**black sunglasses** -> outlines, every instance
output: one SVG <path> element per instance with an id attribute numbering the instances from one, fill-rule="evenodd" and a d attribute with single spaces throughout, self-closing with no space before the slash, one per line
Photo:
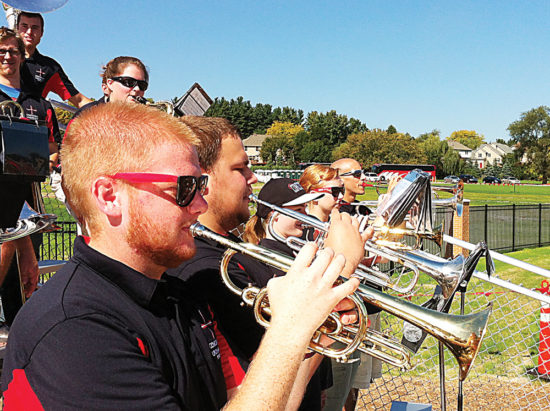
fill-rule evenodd
<path id="1" fill-rule="evenodd" d="M 197 191 L 202 195 L 205 193 L 208 182 L 208 175 L 202 175 L 198 177 L 194 176 L 178 176 L 163 174 L 131 172 L 124 172 L 120 173 L 117 173 L 109 177 L 116 179 L 121 179 L 129 182 L 140 183 L 177 182 L 177 187 L 176 202 L 179 206 L 184 207 L 188 206 L 194 198 Z"/>
<path id="2" fill-rule="evenodd" d="M 344 195 L 345 191 L 345 187 L 341 186 L 338 186 L 334 187 L 324 187 L 313 189 L 310 191 L 317 192 L 326 193 L 330 193 L 334 198 L 338 198 L 340 195 Z"/>
<path id="3" fill-rule="evenodd" d="M 363 170 L 352 170 L 354 171 L 344 172 L 346 173 L 341 173 L 340 176 L 352 176 L 355 178 L 360 178 L 363 173 Z"/>
<path id="4" fill-rule="evenodd" d="M 124 86 L 132 89 L 137 85 L 141 91 L 146 91 L 148 87 L 148 82 L 144 80 L 138 80 L 132 77 L 126 76 L 117 76 L 115 77 L 111 77 L 112 80 L 117 82 L 123 85 Z"/>

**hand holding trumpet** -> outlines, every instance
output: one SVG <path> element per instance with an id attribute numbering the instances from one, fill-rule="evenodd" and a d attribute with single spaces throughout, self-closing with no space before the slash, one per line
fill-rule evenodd
<path id="1" fill-rule="evenodd" d="M 304 351 L 313 334 L 321 325 L 332 311 L 335 306 L 357 289 L 359 282 L 356 278 L 334 286 L 346 263 L 345 257 L 340 254 L 335 255 L 334 251 L 328 248 L 319 251 L 315 244 L 309 242 L 300 251 L 290 269 L 285 276 L 273 278 L 267 285 L 271 312 L 271 327 L 277 327 L 282 330 L 293 330 L 288 337 L 293 343 L 303 345 Z M 346 303 L 342 303 L 339 308 L 345 309 L 350 308 Z M 295 326 L 300 323 L 300 327 Z"/>
<path id="2" fill-rule="evenodd" d="M 344 277 L 349 278 L 355 271 L 358 265 L 364 258 L 365 252 L 364 248 L 365 242 L 373 236 L 373 229 L 370 227 L 359 233 L 359 221 L 346 213 L 341 213 L 334 209 L 331 213 L 331 224 L 326 238 L 324 242 L 325 246 L 329 247 L 337 253 L 341 253 L 346 259 L 346 263 L 341 275 Z"/>

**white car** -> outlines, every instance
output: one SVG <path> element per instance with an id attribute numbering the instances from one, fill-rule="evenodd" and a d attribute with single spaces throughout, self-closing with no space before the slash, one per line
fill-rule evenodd
<path id="1" fill-rule="evenodd" d="M 502 181 L 503 184 L 511 184 L 513 185 L 522 183 L 518 179 L 512 176 L 509 176 L 502 179 Z"/>
<path id="2" fill-rule="evenodd" d="M 379 179 L 378 175 L 376 173 L 370 172 L 366 172 L 364 173 L 365 179 L 366 181 L 375 182 L 377 182 Z"/>

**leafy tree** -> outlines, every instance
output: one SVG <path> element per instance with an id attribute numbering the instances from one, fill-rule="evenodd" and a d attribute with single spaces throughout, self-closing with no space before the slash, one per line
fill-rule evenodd
<path id="1" fill-rule="evenodd" d="M 479 134 L 473 130 L 458 130 L 460 131 L 455 131 L 446 139 L 456 141 L 474 150 L 480 146 L 484 143 L 484 136 Z"/>
<path id="2" fill-rule="evenodd" d="M 319 113 L 315 111 L 310 112 L 307 116 L 305 124 L 305 129 L 311 131 L 316 128 L 324 130 L 324 140 L 326 144 L 332 147 L 342 143 L 350 134 L 368 130 L 367 129 L 366 125 L 359 120 L 354 118 L 348 119 L 347 115 L 341 115 L 333 110 L 326 113 Z"/>
<path id="3" fill-rule="evenodd" d="M 65 125 L 69 123 L 73 116 L 73 113 L 69 112 L 69 111 L 58 108 L 54 109 L 58 122 Z"/>
<path id="4" fill-rule="evenodd" d="M 275 162 L 279 165 L 287 165 L 294 164 L 294 145 L 292 139 L 284 136 L 274 136 L 265 139 L 260 150 L 260 155 L 266 162 L 271 163 Z"/>
<path id="5" fill-rule="evenodd" d="M 288 138 L 292 138 L 304 130 L 303 126 L 295 124 L 289 121 L 276 121 L 267 129 L 266 134 L 273 136 L 283 136 Z"/>
<path id="6" fill-rule="evenodd" d="M 278 107 L 273 110 L 273 114 L 274 120 L 284 122 L 290 122 L 297 125 L 302 125 L 304 121 L 304 115 L 303 110 L 298 110 L 290 107 L 286 107 L 280 108 Z"/>
<path id="7" fill-rule="evenodd" d="M 247 100 L 240 96 L 235 99 L 227 100 L 224 98 L 217 98 L 206 112 L 204 116 L 218 117 L 222 117 L 227 119 L 238 128 L 243 138 L 247 137 L 254 133 L 261 134 L 265 134 L 267 129 L 271 126 L 274 121 L 287 121 L 298 125 L 303 123 L 304 115 L 302 110 L 298 110 L 288 107 L 273 109 L 271 105 L 258 103 L 254 106 Z"/>
<path id="8" fill-rule="evenodd" d="M 444 172 L 443 163 L 443 159 L 448 150 L 450 149 L 446 141 L 440 141 L 440 132 L 436 130 L 431 131 L 433 132 L 421 134 L 416 140 L 419 148 L 426 156 L 427 160 L 427 164 L 431 164 L 436 166 L 436 177 L 441 178 L 449 174 Z"/>
<path id="9" fill-rule="evenodd" d="M 330 162 L 331 158 L 331 148 L 321 140 L 313 140 L 308 142 L 303 146 L 298 154 L 301 162 Z"/>
<path id="10" fill-rule="evenodd" d="M 253 118 L 253 108 L 250 101 L 245 101 L 243 97 L 241 96 L 234 100 L 232 99 L 229 101 L 224 98 L 216 98 L 213 103 L 206 112 L 204 116 L 219 117 L 223 117 L 230 121 L 240 132 L 243 138 L 246 138 L 252 134 L 257 128 Z"/>
<path id="11" fill-rule="evenodd" d="M 494 162 L 496 163 L 490 164 L 488 164 L 486 168 L 482 170 L 482 174 L 485 176 L 490 176 L 501 177 L 502 173 L 502 167 L 500 167 L 498 163 Z"/>
<path id="12" fill-rule="evenodd" d="M 516 176 L 515 175 L 513 171 L 513 167 L 512 163 L 508 161 L 504 161 L 501 168 L 500 169 L 500 173 L 499 177 L 504 177 L 512 175 Z"/>
<path id="13" fill-rule="evenodd" d="M 425 154 L 420 150 L 416 141 L 407 134 L 397 133 L 390 136 L 385 130 L 375 129 L 366 132 L 356 133 L 349 135 L 345 142 L 333 150 L 332 155 L 333 160 L 345 157 L 350 157 L 355 159 L 364 165 L 370 165 L 376 163 L 397 163 L 410 164 L 425 163 L 427 159 Z"/>
<path id="14" fill-rule="evenodd" d="M 460 157 L 460 156 L 456 151 L 451 149 L 452 150 L 447 150 L 442 159 L 442 166 L 443 174 L 448 175 L 457 175 L 461 174 L 464 167 L 464 161 Z"/>
<path id="15" fill-rule="evenodd" d="M 508 130 L 512 138 L 512 141 L 516 143 L 516 154 L 520 160 L 525 155 L 529 160 L 534 170 L 538 174 L 542 176 L 542 183 L 546 185 L 550 171 L 550 108 L 546 106 L 541 106 L 522 113 L 521 118 L 509 125 Z"/>
<path id="16" fill-rule="evenodd" d="M 397 133 L 397 129 L 392 125 L 390 125 L 386 131 L 389 135 Z"/>

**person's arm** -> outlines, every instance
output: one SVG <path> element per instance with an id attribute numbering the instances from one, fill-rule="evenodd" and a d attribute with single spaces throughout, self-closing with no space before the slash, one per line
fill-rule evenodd
<path id="1" fill-rule="evenodd" d="M 38 281 L 38 264 L 32 243 L 29 236 L 5 243 L 1 246 L 0 269 L 0 284 L 1 286 L 17 250 L 18 256 L 17 260 L 18 262 L 20 279 L 25 293 L 26 298 L 29 298 L 36 289 Z"/>
<path id="2" fill-rule="evenodd" d="M 11 242 L 6 242 L 0 245 L 0 287 L 4 281 L 14 256 L 15 255 L 16 245 L 13 241 L 9 241 Z"/>
<path id="3" fill-rule="evenodd" d="M 92 102 L 92 100 L 88 98 L 81 93 L 79 93 L 69 98 L 68 101 L 78 108 L 82 108 L 85 105 Z"/>
<path id="4" fill-rule="evenodd" d="M 48 129 L 48 136 L 50 156 L 49 159 L 49 171 L 51 172 L 53 167 L 57 165 L 59 156 L 58 143 L 61 139 L 60 134 L 57 118 L 54 110 L 50 103 L 43 99 L 42 102 L 45 106 L 46 112 L 46 117 L 45 121 Z"/>
<path id="5" fill-rule="evenodd" d="M 59 154 L 58 147 L 57 143 L 53 142 L 50 142 L 49 145 L 50 154 L 49 159 L 49 170 L 51 174 L 53 167 L 57 165 L 59 160 Z"/>
<path id="6" fill-rule="evenodd" d="M 26 298 L 29 298 L 36 289 L 39 275 L 39 269 L 31 238 L 28 236 L 14 241 L 16 243 L 17 253 L 17 258 L 20 278 Z"/>
<path id="7" fill-rule="evenodd" d="M 268 284 L 268 293 L 272 313 L 271 324 L 266 333 L 255 357 L 238 392 L 226 406 L 227 410 L 256 409 L 284 409 L 287 404 L 290 394 L 310 340 L 314 332 L 325 320 L 336 304 L 355 290 L 359 283 L 355 278 L 333 287 L 345 264 L 345 258 L 340 255 L 335 256 L 331 249 L 320 250 L 316 255 L 317 247 L 312 244 L 308 244 L 301 249 L 287 275 L 270 280 Z"/>

